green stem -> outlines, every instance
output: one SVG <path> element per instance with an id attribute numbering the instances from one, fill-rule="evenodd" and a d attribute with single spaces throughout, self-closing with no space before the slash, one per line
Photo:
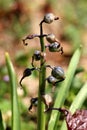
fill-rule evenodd
<path id="1" fill-rule="evenodd" d="M 16 75 L 11 61 L 8 53 L 5 54 L 5 55 L 7 67 L 10 80 L 11 88 L 11 98 L 12 112 L 12 130 L 20 130 L 20 119 L 19 110 L 18 103 L 17 90 L 16 85 L 17 87 L 16 80 Z"/>
<path id="2" fill-rule="evenodd" d="M 38 127 L 37 125 L 38 128 L 36 129 L 41 130 L 45 130 L 45 114 L 44 113 L 45 105 L 43 104 L 41 95 L 44 94 L 45 94 L 45 77 L 46 71 L 45 66 L 44 57 L 41 58 L 40 67 L 41 71 L 39 73 L 39 84 L 38 99 Z M 43 37 L 41 37 L 40 38 L 41 52 L 45 53 L 43 52 L 45 52 L 45 48 L 44 41 Z M 42 25 L 42 21 L 40 24 L 40 35 L 42 36 L 43 34 Z"/>

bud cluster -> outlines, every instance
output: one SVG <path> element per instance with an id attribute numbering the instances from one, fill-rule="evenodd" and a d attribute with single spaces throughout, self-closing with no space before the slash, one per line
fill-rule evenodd
<path id="1" fill-rule="evenodd" d="M 65 76 L 64 71 L 62 67 L 58 66 L 51 67 L 50 65 L 46 65 L 46 54 L 45 50 L 47 47 L 49 51 L 52 52 L 61 52 L 62 55 L 63 53 L 63 47 L 61 47 L 61 45 L 59 41 L 55 36 L 53 33 L 47 34 L 43 34 L 43 29 L 42 25 L 43 23 L 50 24 L 54 21 L 59 19 L 59 17 L 53 16 L 55 15 L 51 13 L 47 13 L 44 17 L 42 21 L 40 23 L 40 35 L 37 34 L 29 35 L 24 39 L 23 40 L 23 44 L 26 45 L 27 45 L 26 40 L 30 40 L 36 37 L 38 37 L 40 39 L 41 47 L 42 47 L 41 50 L 35 50 L 32 57 L 32 63 L 31 61 L 32 68 L 26 68 L 23 73 L 23 75 L 20 81 L 20 85 L 22 86 L 22 83 L 21 83 L 24 78 L 31 75 L 33 71 L 38 70 L 39 73 L 44 73 L 42 72 L 42 68 L 43 66 L 46 70 L 47 67 L 51 68 L 51 72 L 50 76 L 46 77 L 48 78 L 45 77 L 45 81 L 44 80 L 42 81 L 43 83 L 46 82 L 46 81 L 50 84 L 52 84 L 56 89 L 57 83 L 62 82 L 65 78 Z M 49 94 L 42 92 L 43 93 L 38 92 L 41 94 L 41 98 L 42 102 L 46 105 L 46 108 L 50 108 L 51 105 L 52 107 L 53 102 L 53 98 L 51 97 L 54 97 L 50 94 Z M 34 97 L 36 98 L 31 98 L 30 104 L 31 103 L 28 110 L 30 111 L 31 110 L 33 106 L 37 106 L 38 105 L 38 101 L 39 97 Z M 42 45 L 43 44 L 42 40 L 45 36 L 47 42 L 49 43 Z M 40 61 L 40 66 L 38 67 L 36 67 L 34 63 Z M 43 76 L 42 77 L 43 79 Z"/>
<path id="2" fill-rule="evenodd" d="M 55 86 L 56 86 L 57 83 L 63 81 L 65 78 L 65 76 L 63 68 L 59 66 L 52 67 L 49 65 L 45 66 L 48 67 L 50 67 L 52 69 L 51 74 L 48 78 L 45 79 L 49 82 L 47 83 L 49 83 Z"/>

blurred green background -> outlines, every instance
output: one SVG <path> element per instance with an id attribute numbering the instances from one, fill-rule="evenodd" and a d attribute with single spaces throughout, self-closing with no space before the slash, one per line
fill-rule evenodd
<path id="1" fill-rule="evenodd" d="M 31 57 L 33 53 L 36 48 L 39 48 L 39 43 L 38 39 L 36 39 L 29 41 L 29 43 L 27 47 L 23 45 L 22 40 L 25 37 L 29 34 L 39 34 L 39 24 L 41 20 L 42 20 L 45 13 L 51 12 L 53 13 L 60 18 L 58 22 L 55 22 L 50 25 L 45 25 L 44 23 L 44 33 L 48 34 L 49 33 L 54 33 L 56 36 L 60 41 L 64 49 L 64 55 L 60 55 L 56 58 L 57 54 L 53 54 L 53 55 L 48 52 L 47 53 L 47 62 L 53 64 L 62 66 L 65 70 L 66 72 L 71 57 L 75 49 L 81 44 L 83 48 L 82 55 L 79 66 L 81 66 L 82 70 L 85 69 L 82 72 L 74 77 L 70 93 L 69 94 L 66 101 L 66 107 L 70 107 L 69 106 L 75 97 L 75 96 L 81 87 L 83 83 L 87 80 L 87 26 L 87 0 L 78 0 L 80 1 L 72 0 L 40 0 L 42 1 L 34 0 L 1 0 L 0 3 L 0 110 L 1 108 L 3 114 L 3 118 L 5 122 L 6 127 L 10 127 L 11 123 L 10 121 L 11 119 L 11 109 L 10 94 L 10 90 L 9 79 L 6 67 L 5 60 L 4 56 L 5 52 L 9 52 L 9 54 L 12 60 L 16 72 L 18 84 L 18 89 L 17 89 L 19 97 L 19 103 L 21 115 L 22 126 L 22 130 L 35 130 L 36 124 L 37 122 L 35 109 L 33 113 L 28 113 L 28 108 L 30 104 L 30 99 L 31 97 L 35 97 L 37 95 L 38 87 L 38 77 L 37 79 L 38 74 L 37 73 L 33 73 L 33 74 L 29 79 L 25 79 L 24 83 L 23 81 L 24 86 L 24 90 L 20 90 L 19 83 L 19 81 L 22 75 L 22 73 L 25 67 L 30 66 L 31 66 Z M 87 100 L 82 107 L 86 108 L 87 106 Z M 32 90 L 31 86 L 32 84 L 33 88 Z"/>

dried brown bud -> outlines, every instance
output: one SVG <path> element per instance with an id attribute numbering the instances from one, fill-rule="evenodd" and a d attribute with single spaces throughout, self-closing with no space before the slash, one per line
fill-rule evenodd
<path id="1" fill-rule="evenodd" d="M 27 46 L 29 44 L 25 41 L 27 40 L 30 40 L 36 37 L 41 37 L 37 34 L 30 34 L 32 35 L 28 35 L 26 38 L 22 39 L 24 45 Z"/>
<path id="2" fill-rule="evenodd" d="M 46 95 L 42 95 L 42 99 L 48 109 L 52 104 L 53 102 L 52 96 L 49 94 L 44 94 Z"/>

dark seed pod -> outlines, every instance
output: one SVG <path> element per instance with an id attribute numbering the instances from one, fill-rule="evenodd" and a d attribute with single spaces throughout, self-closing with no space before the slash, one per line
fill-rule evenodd
<path id="1" fill-rule="evenodd" d="M 50 108 L 46 110 L 46 112 L 50 110 L 57 110 L 63 113 L 64 113 L 67 126 L 68 130 L 87 130 L 87 110 L 78 110 L 72 115 L 68 110 L 60 108 Z"/>
<path id="2" fill-rule="evenodd" d="M 37 61 L 40 60 L 41 56 L 41 52 L 37 50 L 35 50 L 34 55 L 33 55 L 35 60 Z"/>
<path id="3" fill-rule="evenodd" d="M 45 61 L 46 53 L 36 50 L 35 51 L 32 57 L 32 62 L 31 63 L 34 68 L 34 60 L 37 61 L 39 61 L 43 56 L 44 60 L 45 63 Z"/>
<path id="4" fill-rule="evenodd" d="M 30 103 L 31 103 L 28 109 L 30 111 L 31 110 L 33 106 L 37 106 L 38 102 L 38 97 L 34 97 L 36 98 L 31 98 Z"/>
<path id="5" fill-rule="evenodd" d="M 48 82 L 49 83 L 53 85 L 55 85 L 57 81 L 57 79 L 51 75 L 52 76 L 50 76 L 47 78 L 46 79 Z"/>
<path id="6" fill-rule="evenodd" d="M 55 66 L 52 70 L 51 75 L 57 79 L 62 80 L 66 79 L 65 78 L 64 70 L 60 67 L 58 65 L 56 68 Z"/>
<path id="7" fill-rule="evenodd" d="M 46 40 L 50 43 L 56 42 L 57 40 L 54 34 L 50 33 L 52 34 L 48 34 L 46 37 Z"/>
<path id="8" fill-rule="evenodd" d="M 53 16 L 55 15 L 51 13 L 47 13 L 44 17 L 44 21 L 43 19 L 44 22 L 49 24 L 53 22 L 54 20 L 58 20 L 60 18 Z"/>
<path id="9" fill-rule="evenodd" d="M 37 106 L 38 102 L 38 97 L 34 97 L 36 98 L 31 98 L 31 101 L 30 101 L 32 105 Z"/>
<path id="10" fill-rule="evenodd" d="M 58 50 L 60 46 L 60 43 L 55 42 L 51 44 L 49 44 L 49 51 L 52 52 L 56 52 L 60 50 Z"/>
<path id="11" fill-rule="evenodd" d="M 47 48 L 48 47 L 50 52 L 61 52 L 62 55 L 63 53 L 63 47 L 61 47 L 59 42 L 54 42 L 45 46 Z"/>
<path id="12" fill-rule="evenodd" d="M 39 61 L 41 58 L 41 52 L 37 50 L 36 49 L 32 57 L 32 62 L 31 63 L 34 68 L 34 60 L 37 61 Z"/>
<path id="13" fill-rule="evenodd" d="M 33 70 L 37 69 L 35 68 L 33 68 L 29 69 L 31 68 L 26 68 L 23 73 L 23 75 L 19 83 L 20 83 L 21 88 L 22 86 L 22 84 L 21 83 L 24 78 L 31 75 Z"/>

